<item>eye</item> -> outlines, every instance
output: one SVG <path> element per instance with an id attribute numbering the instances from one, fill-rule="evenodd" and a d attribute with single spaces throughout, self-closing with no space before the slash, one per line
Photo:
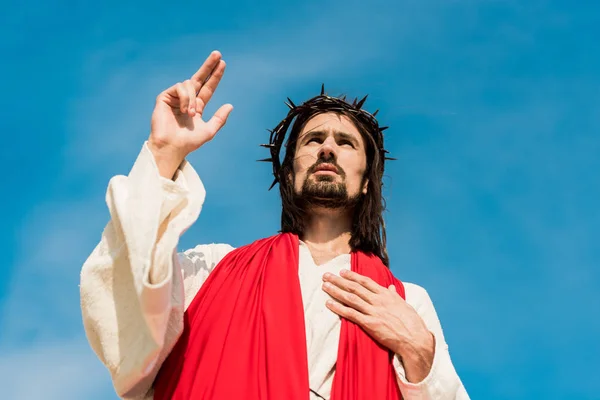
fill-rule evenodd
<path id="1" fill-rule="evenodd" d="M 341 146 L 348 145 L 353 148 L 354 148 L 354 146 L 352 142 L 348 140 L 343 139 L 339 141 L 339 145 Z"/>
<path id="2" fill-rule="evenodd" d="M 320 143 L 321 143 L 321 142 L 320 138 L 317 137 L 313 137 L 309 139 L 306 143 L 307 144 L 309 144 L 313 142 Z"/>

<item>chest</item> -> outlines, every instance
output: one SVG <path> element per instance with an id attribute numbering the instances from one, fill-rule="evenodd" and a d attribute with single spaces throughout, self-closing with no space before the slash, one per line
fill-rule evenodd
<path id="1" fill-rule="evenodd" d="M 325 250 L 310 249 L 309 253 L 312 260 L 312 265 L 313 263 L 317 269 L 320 266 L 325 266 L 332 261 L 336 259 L 337 255 L 333 252 Z"/>
<path id="2" fill-rule="evenodd" d="M 314 258 L 314 252 L 311 257 L 311 253 L 306 247 L 301 247 L 299 254 L 299 264 L 298 273 L 305 317 L 306 330 L 308 344 L 314 341 L 321 342 L 332 333 L 335 337 L 335 332 L 340 320 L 338 316 L 326 307 L 325 303 L 330 297 L 322 288 L 323 282 L 322 278 L 325 273 L 330 273 L 339 275 L 342 268 L 350 269 L 350 255 L 341 255 L 333 258 L 320 265 Z"/>
<path id="3" fill-rule="evenodd" d="M 350 265 L 351 255 L 345 254 L 336 256 L 325 252 L 319 253 L 310 250 L 305 246 L 300 246 L 299 253 L 299 260 L 298 273 L 305 312 L 316 306 L 325 307 L 325 302 L 329 297 L 322 289 L 323 282 L 322 278 L 325 273 L 340 274 L 341 269 L 350 269 Z"/>
<path id="4" fill-rule="evenodd" d="M 306 338 L 310 385 L 321 393 L 329 394 L 329 384 L 324 384 L 331 379 L 337 357 L 337 352 L 341 323 L 340 317 L 327 308 L 325 304 L 330 297 L 322 288 L 323 281 L 322 276 L 327 272 L 339 275 L 341 268 L 350 269 L 350 254 L 333 257 L 321 263 L 306 247 L 301 246 L 299 253 L 299 264 L 298 273 L 303 304 L 305 321 Z"/>

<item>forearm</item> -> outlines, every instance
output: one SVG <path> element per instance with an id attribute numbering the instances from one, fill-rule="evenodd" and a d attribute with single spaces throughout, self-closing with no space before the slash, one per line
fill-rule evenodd
<path id="1" fill-rule="evenodd" d="M 147 145 L 153 156 L 160 176 L 167 179 L 173 179 L 178 169 L 186 157 L 179 149 L 175 149 L 171 146 L 167 144 L 163 144 L 158 142 L 152 138 L 147 141 Z"/>

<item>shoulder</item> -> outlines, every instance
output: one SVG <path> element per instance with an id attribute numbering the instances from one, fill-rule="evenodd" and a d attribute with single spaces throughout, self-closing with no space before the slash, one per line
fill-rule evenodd
<path id="1" fill-rule="evenodd" d="M 207 269 L 212 270 L 216 264 L 217 264 L 229 253 L 234 250 L 234 247 L 228 244 L 222 243 L 213 243 L 211 244 L 201 244 L 179 253 L 179 259 L 185 262 L 190 262 L 194 264 L 203 264 Z"/>
<path id="2" fill-rule="evenodd" d="M 259 239 L 249 244 L 236 248 L 229 244 L 223 243 L 200 244 L 193 248 L 186 250 L 183 252 L 178 253 L 180 260 L 184 258 L 184 262 L 201 263 L 206 264 L 209 269 L 211 269 L 230 253 L 234 251 L 242 251 L 245 249 L 255 249 L 255 247 L 263 242 L 274 239 L 282 235 L 275 235 L 270 237 Z"/>
<path id="3" fill-rule="evenodd" d="M 214 243 L 212 244 L 204 244 L 198 245 L 193 248 L 177 253 L 176 261 L 179 269 L 179 275 L 183 286 L 182 290 L 184 298 L 185 310 L 190 305 L 199 290 L 221 259 L 234 249 L 230 244 Z"/>

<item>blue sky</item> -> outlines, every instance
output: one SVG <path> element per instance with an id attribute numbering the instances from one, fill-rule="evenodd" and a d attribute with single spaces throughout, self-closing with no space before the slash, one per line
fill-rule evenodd
<path id="1" fill-rule="evenodd" d="M 277 191 L 266 191 L 271 181 L 270 166 L 253 161 L 266 155 L 258 146 L 286 112 L 285 97 L 299 102 L 315 95 L 324 81 L 329 94 L 368 95 L 367 109 L 378 109 L 381 123 L 389 126 L 386 146 L 398 160 L 387 164 L 386 181 L 388 243 L 393 272 L 401 279 L 425 286 L 437 307 L 457 370 L 473 399 L 598 399 L 600 336 L 600 210 L 600 156 L 600 6 L 597 2 L 469 0 L 342 1 L 183 3 L 168 7 L 165 2 L 42 2 L 3 3 L 0 19 L 1 87 L 0 108 L 3 226 L 1 231 L 0 292 L 0 384 L 7 399 L 115 399 L 108 375 L 86 343 L 80 318 L 78 284 L 80 267 L 97 242 L 108 216 L 103 197 L 110 177 L 127 173 L 147 135 L 155 96 L 165 88 L 193 73 L 211 50 L 220 49 L 229 68 L 211 107 L 229 101 L 236 107 L 227 126 L 215 140 L 189 158 L 207 186 L 208 197 L 200 219 L 180 240 L 180 250 L 205 242 L 226 242 L 236 246 L 277 231 L 279 214 Z"/>

